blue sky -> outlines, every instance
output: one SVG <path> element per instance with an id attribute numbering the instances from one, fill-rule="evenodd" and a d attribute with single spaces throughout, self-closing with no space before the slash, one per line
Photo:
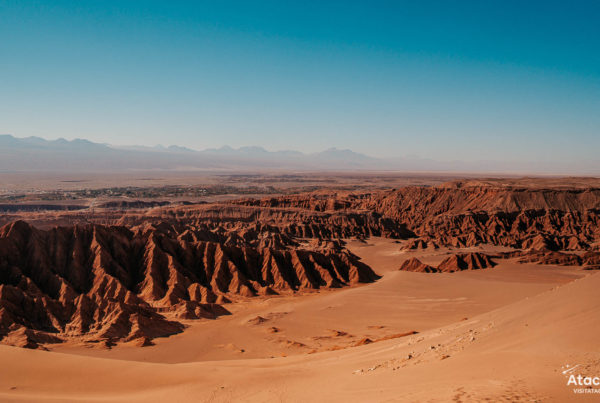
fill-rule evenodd
<path id="1" fill-rule="evenodd" d="M 600 3 L 593 1 L 455 1 L 390 2 L 316 1 L 8 1 L 0 0 L 0 132 L 19 136 L 82 138 L 115 144 L 176 144 L 197 148 L 256 145 L 272 150 L 291 149 L 310 152 L 336 146 L 383 157 L 411 155 L 442 160 L 478 159 L 551 161 L 555 159 L 593 163 L 600 161 Z"/>

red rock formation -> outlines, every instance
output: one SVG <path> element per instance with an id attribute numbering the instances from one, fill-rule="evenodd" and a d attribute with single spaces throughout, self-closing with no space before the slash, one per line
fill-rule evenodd
<path id="1" fill-rule="evenodd" d="M 441 246 L 470 247 L 484 243 L 521 248 L 545 248 L 553 250 L 587 250 L 592 243 L 600 241 L 600 189 L 589 188 L 565 189 L 544 189 L 484 186 L 465 186 L 459 182 L 439 187 L 407 187 L 396 190 L 370 193 L 359 195 L 304 195 L 255 201 L 241 201 L 236 203 L 255 206 L 275 206 L 289 208 L 300 208 L 340 215 L 344 212 L 361 211 L 374 212 L 398 226 L 405 225 L 404 236 L 411 232 L 417 235 L 420 239 L 408 244 L 407 248 L 420 248 L 432 241 Z M 332 197 L 336 203 L 331 202 Z"/>
<path id="2" fill-rule="evenodd" d="M 41 334 L 52 335 L 54 341 L 73 336 L 83 337 L 87 340 L 125 341 L 141 339 L 140 344 L 148 344 L 145 340 L 181 332 L 184 327 L 177 319 L 214 318 L 229 312 L 219 304 L 246 297 L 324 287 L 335 287 L 376 280 L 376 274 L 355 256 L 338 245 L 333 250 L 321 245 L 318 251 L 299 248 L 295 242 L 275 233 L 267 243 L 265 237 L 249 236 L 250 241 L 243 240 L 248 234 L 225 233 L 190 227 L 185 229 L 165 224 L 154 226 L 147 224 L 132 229 L 94 225 L 59 227 L 43 232 L 19 220 L 0 229 L 0 336 L 4 342 L 32 347 L 50 340 Z"/>
<path id="3" fill-rule="evenodd" d="M 403 247 L 402 250 L 419 250 L 427 248 L 427 244 L 424 240 L 419 238 L 409 240 Z"/>
<path id="4" fill-rule="evenodd" d="M 399 270 L 417 272 L 433 273 L 446 272 L 450 273 L 465 270 L 474 270 L 494 267 L 496 264 L 492 261 L 488 255 L 477 252 L 476 253 L 456 254 L 450 256 L 444 260 L 436 267 L 424 264 L 416 258 L 411 258 L 403 262 Z"/>
<path id="5" fill-rule="evenodd" d="M 452 272 L 466 270 L 476 270 L 494 267 L 496 264 L 492 261 L 488 255 L 477 252 L 461 254 L 453 255 L 447 258 L 438 265 L 437 269 L 441 272 Z"/>
<path id="6" fill-rule="evenodd" d="M 155 208 L 144 212 L 134 212 L 126 210 L 105 210 L 101 212 L 71 213 L 66 212 L 54 220 L 46 214 L 35 222 L 49 228 L 64 223 L 98 223 L 131 227 L 148 224 L 159 225 L 166 223 L 177 227 L 203 229 L 218 236 L 231 235 L 232 230 L 246 241 L 262 234 L 278 234 L 283 237 L 334 239 L 339 238 L 366 238 L 372 236 L 381 236 L 391 238 L 408 238 L 415 235 L 404 226 L 395 220 L 383 217 L 379 214 L 367 211 L 329 211 L 325 212 L 305 210 L 297 208 L 273 208 L 214 203 L 183 206 Z"/>
<path id="7" fill-rule="evenodd" d="M 410 258 L 403 262 L 399 269 L 399 270 L 404 271 L 419 272 L 430 273 L 434 273 L 438 272 L 438 269 L 432 266 L 422 263 L 419 259 L 415 258 Z"/>
<path id="8" fill-rule="evenodd" d="M 69 222 L 101 222 L 130 227 L 147 223 L 157 225 L 162 223 L 205 230 L 218 237 L 230 235 L 232 230 L 246 243 L 268 233 L 261 246 L 276 247 L 288 241 L 279 239 L 272 234 L 285 238 L 318 238 L 322 239 L 353 238 L 363 239 L 372 236 L 407 239 L 417 237 L 405 247 L 417 248 L 441 246 L 470 247 L 482 244 L 500 245 L 522 249 L 577 250 L 589 250 L 592 245 L 600 243 L 600 188 L 572 188 L 540 189 L 503 186 L 473 186 L 462 183 L 452 183 L 441 187 L 407 187 L 395 190 L 358 194 L 307 194 L 261 199 L 247 199 L 223 203 L 154 208 L 146 212 L 106 211 L 96 214 L 73 212 L 62 213 L 59 219 Z M 44 218 L 42 222 L 53 224 L 49 218 Z M 228 244 L 239 243 L 237 239 L 231 239 Z"/>
<path id="9" fill-rule="evenodd" d="M 426 242 L 424 239 L 420 238 L 414 238 L 407 241 L 407 243 L 400 249 L 405 250 L 421 250 L 429 248 L 430 249 L 437 249 L 440 247 L 439 246 L 436 242 L 432 241 Z"/>
<path id="10" fill-rule="evenodd" d="M 594 251 L 589 251 L 582 255 L 582 263 L 587 266 L 595 266 L 600 265 L 600 252 Z"/>
<path id="11" fill-rule="evenodd" d="M 580 256 L 573 253 L 568 253 L 553 251 L 546 249 L 530 249 L 532 250 L 517 251 L 504 253 L 499 256 L 506 258 L 517 258 L 517 263 L 531 263 L 566 266 L 577 266 L 582 265 L 583 260 Z"/>

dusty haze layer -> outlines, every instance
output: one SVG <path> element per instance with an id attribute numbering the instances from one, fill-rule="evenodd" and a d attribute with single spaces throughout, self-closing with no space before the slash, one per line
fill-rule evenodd
<path id="1" fill-rule="evenodd" d="M 493 160 L 488 158 L 480 159 L 471 155 L 468 159 L 458 160 L 445 156 L 437 160 L 410 155 L 396 155 L 386 158 L 367 155 L 347 149 L 331 148 L 310 153 L 304 153 L 292 150 L 270 151 L 257 145 L 237 148 L 226 146 L 211 149 L 195 150 L 177 145 L 148 147 L 144 146 L 115 146 L 103 143 L 96 143 L 80 138 L 69 140 L 62 138 L 51 140 L 38 137 L 19 138 L 8 134 L 0 134 L 0 172 L 13 173 L 25 173 L 54 172 L 68 175 L 73 172 L 100 173 L 106 175 L 147 171 L 163 173 L 194 172 L 221 172 L 228 173 L 258 171 L 268 172 L 276 170 L 316 172 L 325 170 L 345 172 L 374 170 L 430 173 L 435 172 L 468 172 L 472 174 L 479 172 L 514 174 L 526 173 L 564 175 L 599 175 L 598 161 L 590 158 L 570 159 L 534 160 L 530 158 L 511 160 L 504 158 Z"/>

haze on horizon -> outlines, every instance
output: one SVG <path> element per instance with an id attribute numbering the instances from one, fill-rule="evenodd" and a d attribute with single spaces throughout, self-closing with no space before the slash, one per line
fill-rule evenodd
<path id="1" fill-rule="evenodd" d="M 410 155 L 437 160 L 500 160 L 520 162 L 566 163 L 586 171 L 598 166 L 600 143 L 600 26 L 600 6 L 594 2 L 463 2 L 459 5 L 448 2 L 327 2 L 319 5 L 302 2 L 202 2 L 32 1 L 13 1 L 0 4 L 0 88 L 0 132 L 22 137 L 82 139 L 117 145 L 178 145 L 197 149 L 250 146 L 261 146 L 269 150 L 295 150 L 311 153 L 332 147 L 347 148 L 382 159 Z"/>

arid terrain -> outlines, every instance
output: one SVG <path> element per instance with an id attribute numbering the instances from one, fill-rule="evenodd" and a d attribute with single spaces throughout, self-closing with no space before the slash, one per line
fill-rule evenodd
<path id="1" fill-rule="evenodd" d="M 118 177 L 4 174 L 0 198 L 0 360 L 0 401 L 358 401 L 552 402 L 597 400 L 598 394 L 573 392 L 594 387 L 566 385 L 570 367 L 583 376 L 600 376 L 600 293 L 600 178 L 489 178 L 482 176 L 330 172 L 241 175 L 228 174 L 131 174 Z"/>

